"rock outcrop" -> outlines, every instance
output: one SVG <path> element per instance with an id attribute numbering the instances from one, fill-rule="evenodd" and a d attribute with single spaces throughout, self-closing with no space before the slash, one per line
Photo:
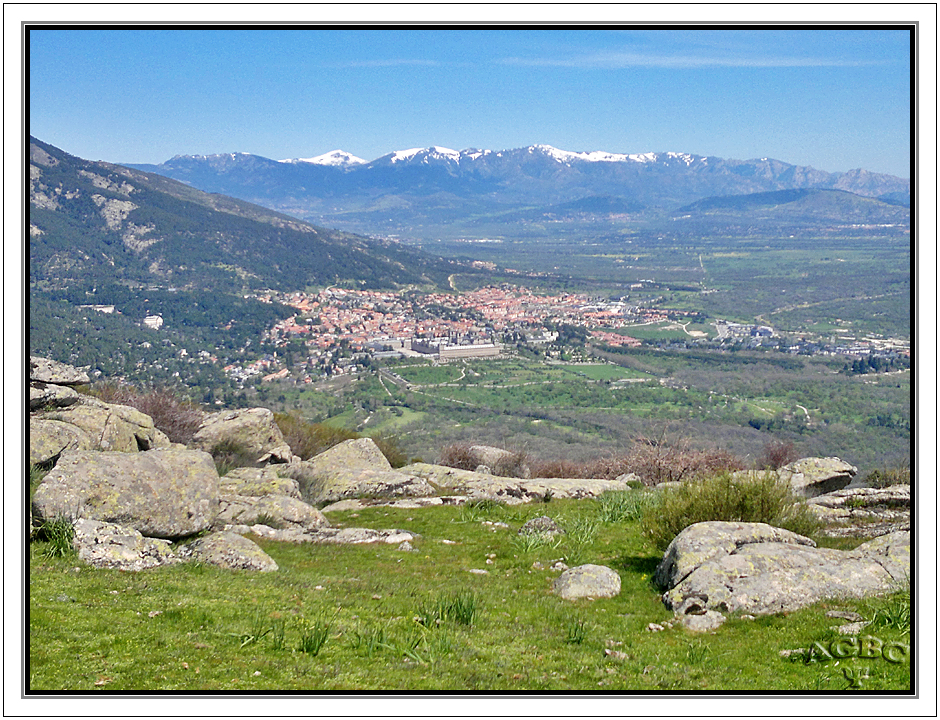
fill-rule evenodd
<path id="1" fill-rule="evenodd" d="M 68 450 L 91 450 L 94 445 L 92 438 L 82 429 L 69 423 L 44 417 L 29 417 L 29 461 L 31 465 L 49 465 L 54 463 L 62 453 Z"/>
<path id="2" fill-rule="evenodd" d="M 41 383 L 64 386 L 72 386 L 88 384 L 90 380 L 89 376 L 83 371 L 66 364 L 45 358 L 30 356 L 30 384 Z"/>
<path id="3" fill-rule="evenodd" d="M 186 537 L 209 527 L 219 511 L 219 478 L 211 456 L 201 451 L 176 448 L 164 448 L 135 453 L 88 451 L 64 453 L 36 490 L 31 510 L 39 522 L 60 517 L 94 519 L 130 527 L 149 537 L 172 539 Z"/>
<path id="4" fill-rule="evenodd" d="M 220 511 L 212 526 L 222 528 L 228 525 L 247 525 L 264 524 L 277 529 L 294 529 L 304 532 L 313 532 L 331 525 L 319 510 L 296 498 L 284 495 L 268 494 L 260 497 L 220 495 Z"/>
<path id="5" fill-rule="evenodd" d="M 290 463 L 293 459 L 292 453 L 275 421 L 273 412 L 265 408 L 251 408 L 232 411 L 224 411 L 212 414 L 205 418 L 196 432 L 190 444 L 194 448 L 210 452 L 222 447 L 236 448 L 247 454 L 257 463 Z"/>
<path id="6" fill-rule="evenodd" d="M 693 595 L 704 609 L 723 613 L 738 612 L 759 615 L 791 611 L 828 598 L 850 597 L 857 598 L 891 591 L 909 584 L 910 560 L 910 532 L 899 532 L 877 538 L 849 551 L 816 548 L 810 539 L 759 523 L 705 522 L 691 526 L 678 535 L 667 550 L 653 578 L 666 591 L 662 598 L 668 607 L 676 610 Z"/>
<path id="7" fill-rule="evenodd" d="M 794 492 L 803 497 L 809 498 L 843 489 L 849 485 L 857 474 L 857 468 L 836 457 L 827 458 L 803 458 L 784 466 L 778 471 L 781 477 L 788 480 Z"/>
<path id="8" fill-rule="evenodd" d="M 361 496 L 386 498 L 423 497 L 434 495 L 436 490 L 424 479 L 406 471 L 395 471 L 374 442 L 367 437 L 343 442 L 305 461 L 293 463 L 288 471 L 300 483 L 304 497 L 311 503 L 328 503 Z"/>
<path id="9" fill-rule="evenodd" d="M 301 496 L 297 481 L 288 477 L 284 477 L 277 472 L 277 466 L 270 466 L 262 468 L 243 467 L 232 469 L 224 476 L 220 478 L 220 493 L 224 495 L 236 495 L 260 497 L 266 495 L 283 495 L 299 499 Z"/>
<path id="10" fill-rule="evenodd" d="M 811 498 L 807 502 L 808 507 L 828 526 L 823 531 L 827 536 L 842 537 L 875 537 L 902 530 L 910 530 L 910 513 L 911 493 L 909 485 L 895 485 L 883 488 L 847 488 Z"/>
<path id="11" fill-rule="evenodd" d="M 773 542 L 815 547 L 815 541 L 792 532 L 763 523 L 711 521 L 694 524 L 684 530 L 670 543 L 654 573 L 653 580 L 659 587 L 671 588 L 683 581 L 696 569 L 706 563 L 733 553 L 739 548 L 746 545 Z"/>
<path id="12" fill-rule="evenodd" d="M 165 435 L 155 427 L 151 417 L 130 406 L 107 403 L 92 397 L 80 396 L 78 402 L 65 408 L 58 408 L 43 413 L 38 419 L 59 421 L 79 428 L 85 434 L 92 450 L 112 451 L 128 453 L 148 450 L 163 447 L 167 447 L 171 444 Z"/>
<path id="13" fill-rule="evenodd" d="M 247 538 L 232 532 L 217 532 L 184 545 L 179 549 L 178 554 L 181 559 L 192 560 L 224 568 L 265 572 L 277 571 L 278 567 L 275 561 L 256 544 Z"/>
<path id="14" fill-rule="evenodd" d="M 491 499 L 508 504 L 518 504 L 549 499 L 596 497 L 609 490 L 630 490 L 629 481 L 595 479 L 535 478 L 529 479 L 509 478 L 423 463 L 417 463 L 400 468 L 399 472 L 423 478 L 431 484 L 435 493 L 469 498 L 471 500 Z"/>
<path id="15" fill-rule="evenodd" d="M 171 549 L 169 541 L 144 537 L 139 531 L 116 524 L 87 519 L 78 519 L 73 524 L 74 533 L 73 545 L 77 552 L 79 559 L 97 568 L 108 568 L 129 571 L 138 571 L 179 562 L 178 558 Z"/>

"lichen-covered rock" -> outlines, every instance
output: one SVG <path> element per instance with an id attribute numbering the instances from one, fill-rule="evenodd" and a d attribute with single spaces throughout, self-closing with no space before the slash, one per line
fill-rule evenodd
<path id="1" fill-rule="evenodd" d="M 550 537 L 565 533 L 564 529 L 559 526 L 552 518 L 545 516 L 540 516 L 529 520 L 521 527 L 518 534 L 523 535 L 536 535 Z"/>
<path id="2" fill-rule="evenodd" d="M 116 523 L 136 529 L 145 536 L 172 539 L 188 536 L 208 528 L 219 511 L 219 479 L 211 456 L 201 451 L 175 448 L 162 448 L 138 453 L 75 451 L 64 452 L 54 469 L 47 474 L 35 492 L 32 509 L 37 521 L 50 520 L 62 516 L 73 519 L 84 518 Z"/>
<path id="3" fill-rule="evenodd" d="M 598 496 L 607 491 L 631 489 L 627 481 L 596 479 L 535 478 L 530 479 L 508 478 L 424 463 L 417 463 L 400 468 L 400 472 L 424 478 L 440 492 L 450 495 L 465 495 L 472 500 L 489 499 L 508 504 L 517 504 L 543 500 L 547 498 L 562 499 L 568 498 L 579 499 Z"/>
<path id="4" fill-rule="evenodd" d="M 843 489 L 851 483 L 857 472 L 857 468 L 836 457 L 827 458 L 804 458 L 784 466 L 778 471 L 781 478 L 788 481 L 794 492 L 800 496 L 809 498 Z"/>
<path id="5" fill-rule="evenodd" d="M 48 384 L 40 382 L 32 382 L 29 387 L 29 408 L 30 412 L 49 407 L 67 407 L 79 402 L 81 395 L 69 386 Z"/>
<path id="6" fill-rule="evenodd" d="M 345 441 L 305 461 L 310 468 L 316 471 L 330 472 L 356 468 L 384 471 L 392 470 L 390 463 L 375 443 L 371 438 L 359 438 Z"/>
<path id="7" fill-rule="evenodd" d="M 717 611 L 712 610 L 708 610 L 700 614 L 685 614 L 679 616 L 679 624 L 687 630 L 694 633 L 710 632 L 715 630 L 725 622 L 726 617 Z"/>
<path id="8" fill-rule="evenodd" d="M 886 570 L 894 583 L 904 586 L 910 583 L 910 531 L 900 531 L 875 538 L 846 553 L 846 557 L 870 560 L 876 562 Z"/>
<path id="9" fill-rule="evenodd" d="M 222 527 L 226 525 L 246 525 L 265 524 L 278 529 L 298 529 L 305 532 L 317 530 L 331 526 L 321 511 L 291 496 L 269 494 L 257 497 L 224 495 L 220 495 L 220 511 L 214 522 L 214 527 Z"/>
<path id="10" fill-rule="evenodd" d="M 858 518 L 871 518 L 892 520 L 896 521 L 909 516 L 910 506 L 910 485 L 895 485 L 883 488 L 847 488 L 811 498 L 806 501 L 808 506 L 823 519 L 851 520 Z"/>
<path id="11" fill-rule="evenodd" d="M 311 503 L 329 503 L 356 497 L 380 497 L 384 498 L 421 497 L 433 495 L 436 491 L 426 480 L 413 474 L 392 470 L 391 465 L 372 440 L 367 437 L 344 442 L 303 462 L 293 463 L 289 469 L 291 476 L 297 479 L 301 486 L 304 498 Z"/>
<path id="12" fill-rule="evenodd" d="M 265 408 L 251 408 L 231 411 L 224 411 L 206 416 L 190 442 L 191 447 L 211 452 L 216 448 L 226 444 L 243 449 L 259 463 L 289 463 L 294 458 L 291 451 L 275 421 L 273 412 Z"/>
<path id="13" fill-rule="evenodd" d="M 756 532 L 764 541 L 735 544 L 720 536 L 717 543 L 698 542 L 688 557 L 664 558 L 661 567 L 675 565 L 677 558 L 683 572 L 662 572 L 661 577 L 672 577 L 663 598 L 667 606 L 677 610 L 686 606 L 691 596 L 707 610 L 763 615 L 794 610 L 824 599 L 846 597 L 858 598 L 891 591 L 907 584 L 910 565 L 910 533 L 896 533 L 873 540 L 851 551 L 817 548 L 808 543 L 775 540 L 762 528 Z M 675 538 L 681 546 L 689 546 L 682 536 L 688 531 L 700 538 L 707 529 L 692 526 Z"/>
<path id="14" fill-rule="evenodd" d="M 168 540 L 147 538 L 134 529 L 111 523 L 87 519 L 78 519 L 73 523 L 74 531 L 73 545 L 77 551 L 79 559 L 97 568 L 109 568 L 130 571 L 137 571 L 179 562 L 179 558 L 173 553 Z"/>
<path id="15" fill-rule="evenodd" d="M 613 597 L 619 594 L 621 587 L 621 580 L 619 575 L 609 567 L 591 564 L 587 564 L 565 570 L 553 583 L 552 588 L 553 592 L 564 599 L 575 599 L 588 598 L 592 599 Z"/>
<path id="16" fill-rule="evenodd" d="M 365 544 L 380 543 L 397 545 L 406 541 L 411 542 L 418 536 L 414 533 L 399 529 L 344 528 L 323 528 L 314 533 L 308 534 L 310 542 L 326 544 Z"/>
<path id="17" fill-rule="evenodd" d="M 189 543 L 180 548 L 178 553 L 181 558 L 190 559 L 224 568 L 265 572 L 277 571 L 278 567 L 275 561 L 256 544 L 249 539 L 232 532 L 217 532 Z"/>
<path id="18" fill-rule="evenodd" d="M 230 470 L 226 475 L 220 478 L 220 492 L 224 495 L 235 495 L 260 497 L 266 495 L 283 495 L 300 499 L 301 497 L 297 481 L 289 477 L 282 477 L 276 470 L 277 466 L 269 466 L 261 468 L 242 467 Z"/>
<path id="19" fill-rule="evenodd" d="M 787 543 L 815 547 L 814 541 L 798 534 L 763 523 L 710 521 L 691 525 L 677 535 L 667 548 L 661 561 L 655 571 L 653 580 L 659 587 L 668 589 L 674 587 L 697 568 L 712 559 L 722 557 L 745 545 L 770 542 Z"/>
<path id="20" fill-rule="evenodd" d="M 54 360 L 38 357 L 30 356 L 30 382 L 37 382 L 69 386 L 87 384 L 91 381 L 86 373 L 71 366 Z"/>
<path id="21" fill-rule="evenodd" d="M 80 401 L 74 405 L 45 413 L 41 417 L 74 425 L 84 431 L 92 441 L 92 448 L 104 451 L 135 452 L 168 446 L 169 442 L 165 435 L 155 427 L 151 417 L 130 406 L 107 403 L 91 397 L 81 396 Z"/>
<path id="22" fill-rule="evenodd" d="M 829 537 L 866 537 L 870 538 L 910 529 L 910 485 L 895 485 L 883 488 L 862 487 L 858 488 L 847 488 L 811 498 L 806 501 L 807 507 L 827 526 L 822 532 Z"/>
<path id="23" fill-rule="evenodd" d="M 65 450 L 90 450 L 94 445 L 94 441 L 85 431 L 74 425 L 60 421 L 42 417 L 29 417 L 29 460 L 31 465 L 53 463 Z"/>

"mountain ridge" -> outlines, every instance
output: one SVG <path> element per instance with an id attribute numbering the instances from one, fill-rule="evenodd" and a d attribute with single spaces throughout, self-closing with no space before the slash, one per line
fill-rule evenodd
<path id="1" fill-rule="evenodd" d="M 910 181 L 861 169 L 837 174 L 767 158 L 744 161 L 676 152 L 620 154 L 599 151 L 571 152 L 543 144 L 499 151 L 472 149 L 457 151 L 441 146 L 394 151 L 366 163 L 278 161 L 243 153 L 177 156 L 162 164 L 129 166 L 171 177 L 208 192 L 227 194 L 313 222 L 362 233 L 393 234 L 428 239 L 445 232 L 459 234 L 487 219 L 541 207 L 546 209 L 595 197 L 622 198 L 645 209 L 643 218 L 671 212 L 706 198 L 798 189 L 842 190 L 866 197 L 890 199 L 893 204 L 909 205 Z"/>

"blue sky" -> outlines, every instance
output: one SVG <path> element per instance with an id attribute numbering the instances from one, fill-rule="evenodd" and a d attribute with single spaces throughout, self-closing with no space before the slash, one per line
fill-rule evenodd
<path id="1" fill-rule="evenodd" d="M 471 147 L 498 150 L 542 143 L 567 150 L 623 152 L 674 151 L 741 159 L 768 157 L 833 172 L 861 168 L 910 177 L 910 49 L 907 31 L 895 29 L 790 30 L 424 29 L 293 29 L 154 30 L 144 26 L 135 30 L 40 30 L 31 32 L 29 51 L 29 133 L 70 153 L 92 160 L 159 163 L 175 155 L 244 151 L 275 159 L 309 157 L 340 148 L 369 161 L 394 150 L 438 145 L 458 150 Z"/>

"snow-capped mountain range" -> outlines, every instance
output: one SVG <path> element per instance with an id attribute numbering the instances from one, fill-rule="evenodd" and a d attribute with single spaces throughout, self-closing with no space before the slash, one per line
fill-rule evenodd
<path id="1" fill-rule="evenodd" d="M 540 154 L 563 164 L 569 165 L 574 161 L 597 162 L 626 162 L 648 163 L 656 162 L 663 157 L 684 162 L 688 165 L 695 161 L 696 157 L 690 154 L 673 152 L 661 153 L 648 152 L 639 154 L 625 154 L 602 151 L 576 152 L 561 150 L 545 144 L 537 144 L 523 149 L 532 154 Z M 427 164 L 436 161 L 452 162 L 458 165 L 462 162 L 471 162 L 485 156 L 503 157 L 504 153 L 514 151 L 500 151 L 469 149 L 458 151 L 438 145 L 426 148 L 415 148 L 392 152 L 372 162 L 382 161 L 391 164 L 410 162 L 417 162 Z M 282 163 L 307 163 L 315 165 L 336 166 L 350 166 L 367 164 L 370 162 L 349 153 L 338 149 L 324 154 L 309 158 L 284 159 Z M 700 161 L 707 162 L 707 157 L 698 157 Z"/>
<path id="2" fill-rule="evenodd" d="M 321 224 L 362 232 L 426 232 L 445 225 L 468 227 L 484 217 L 488 223 L 517 211 L 534 212 L 559 206 L 593 208 L 619 208 L 617 215 L 668 212 L 710 198 L 800 189 L 836 190 L 901 205 L 910 205 L 910 180 L 861 170 L 833 173 L 768 158 L 737 160 L 679 152 L 618 153 L 606 151 L 570 151 L 539 144 L 508 150 L 465 149 L 459 151 L 440 146 L 398 150 L 369 161 L 339 149 L 310 157 L 279 160 L 239 152 L 214 155 L 179 155 L 159 165 L 134 165 L 130 167 L 166 175 L 203 191 L 226 194 Z"/>

